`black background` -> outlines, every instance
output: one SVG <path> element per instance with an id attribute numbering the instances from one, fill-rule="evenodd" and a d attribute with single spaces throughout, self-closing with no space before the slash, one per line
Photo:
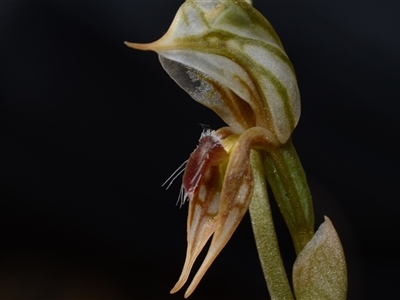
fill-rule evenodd
<path id="1" fill-rule="evenodd" d="M 183 299 L 183 293 L 168 295 L 179 276 L 184 259 L 186 244 L 186 206 L 180 209 L 174 205 L 180 188 L 178 181 L 166 192 L 160 185 L 186 159 L 197 143 L 202 123 L 218 128 L 224 125 L 213 113 L 190 99 L 163 71 L 155 53 L 135 51 L 126 47 L 122 41 L 148 42 L 158 39 L 167 29 L 181 1 L 126 1 L 36 2 L 0 1 L 0 237 L 0 299 Z M 349 280 L 349 299 L 382 299 L 397 298 L 400 262 L 399 255 L 399 128 L 400 2 L 322 1 L 255 1 L 254 5 L 269 19 L 278 33 L 295 67 L 302 96 L 302 116 L 292 138 L 307 173 L 315 203 L 317 226 L 327 214 L 333 222 L 342 240 L 348 262 Z M 267 299 L 267 292 L 260 269 L 249 220 L 247 215 L 236 233 L 205 276 L 191 299 Z M 285 226 L 276 213 L 277 226 L 283 254 L 289 270 L 294 257 Z"/>

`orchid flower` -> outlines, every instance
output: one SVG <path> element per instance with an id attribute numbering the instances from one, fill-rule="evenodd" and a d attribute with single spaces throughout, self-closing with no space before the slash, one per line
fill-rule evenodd
<path id="1" fill-rule="evenodd" d="M 206 131 L 200 138 L 199 145 L 191 155 L 187 163 L 183 179 L 183 188 L 189 200 L 189 211 L 187 235 L 188 245 L 186 259 L 181 276 L 171 293 L 178 291 L 185 283 L 195 260 L 205 245 L 209 238 L 213 235 L 212 241 L 208 252 L 202 264 L 187 291 L 185 297 L 191 294 L 211 264 L 226 244 L 248 209 L 253 193 L 255 183 L 251 166 L 250 151 L 256 147 L 268 148 L 270 143 L 275 141 L 275 137 L 262 127 L 252 127 L 240 135 L 234 134 L 230 128 L 223 128 L 217 131 Z"/>
<path id="2" fill-rule="evenodd" d="M 170 293 L 178 292 L 186 282 L 194 262 L 212 235 L 211 245 L 203 262 L 186 292 L 185 298 L 192 293 L 209 267 L 227 243 L 248 209 L 250 210 L 257 247 L 268 288 L 273 299 L 294 299 L 283 265 L 276 238 L 266 190 L 268 181 L 291 235 L 298 258 L 293 271 L 295 296 L 299 299 L 307 299 L 311 295 L 320 299 L 345 299 L 347 286 L 344 254 L 338 236 L 328 218 L 314 236 L 314 218 L 311 196 L 303 169 L 290 138 L 300 116 L 300 96 L 294 69 L 278 36 L 268 21 L 252 6 L 251 1 L 239 0 L 187 0 L 179 9 L 167 33 L 157 41 L 148 44 L 126 43 L 131 48 L 156 51 L 162 65 L 168 73 L 193 99 L 215 111 L 229 126 L 215 131 L 207 130 L 201 135 L 198 146 L 189 157 L 184 170 L 181 201 L 189 200 L 189 212 L 187 226 L 187 238 L 188 244 L 185 263 L 180 278 Z M 326 257 L 333 253 L 336 260 L 318 259 L 318 264 L 309 264 L 318 253 Z M 311 277 L 301 273 L 304 269 L 310 270 Z M 337 285 L 329 285 L 333 280 Z"/>

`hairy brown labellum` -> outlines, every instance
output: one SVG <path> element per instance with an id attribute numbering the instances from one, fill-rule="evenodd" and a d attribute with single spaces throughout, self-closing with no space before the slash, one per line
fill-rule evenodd
<path id="1" fill-rule="evenodd" d="M 191 199 L 199 190 L 202 179 L 206 176 L 207 172 L 212 166 L 216 166 L 223 162 L 228 156 L 228 155 L 221 143 L 220 137 L 213 132 L 208 130 L 200 138 L 198 147 L 194 150 L 188 159 L 183 177 L 183 187 L 187 196 Z"/>

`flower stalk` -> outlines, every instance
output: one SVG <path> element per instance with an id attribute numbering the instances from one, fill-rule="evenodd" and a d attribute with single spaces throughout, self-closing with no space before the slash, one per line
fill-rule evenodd
<path id="1" fill-rule="evenodd" d="M 262 152 L 253 150 L 251 152 L 251 161 L 253 168 L 255 187 L 249 209 L 253 231 L 262 268 L 271 299 L 285 299 L 289 300 L 294 299 L 288 280 L 281 256 L 275 230 L 269 202 L 264 170 L 262 159 Z"/>
<path id="2" fill-rule="evenodd" d="M 311 195 L 304 171 L 291 139 L 285 144 L 264 153 L 264 157 L 265 174 L 270 185 L 278 205 L 291 234 L 295 248 L 296 254 L 299 254 L 304 247 L 311 239 L 314 234 L 314 215 Z"/>

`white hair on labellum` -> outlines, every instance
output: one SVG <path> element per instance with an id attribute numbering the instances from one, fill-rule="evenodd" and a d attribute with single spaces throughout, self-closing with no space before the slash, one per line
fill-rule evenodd
<path id="1" fill-rule="evenodd" d="M 191 200 L 194 196 L 202 178 L 208 173 L 207 170 L 204 170 L 204 165 L 207 164 L 210 158 L 209 154 L 216 146 L 221 144 L 222 138 L 216 131 L 212 130 L 209 126 L 204 124 L 200 124 L 203 129 L 199 139 L 200 142 L 195 151 L 193 151 L 189 158 L 180 165 L 162 185 L 163 186 L 167 185 L 166 188 L 167 190 L 177 178 L 184 172 L 183 181 L 181 186 L 176 204 L 180 203 L 180 207 L 182 207 L 186 201 Z M 185 172 L 188 167 L 188 165 L 193 167 L 193 161 L 195 165 L 194 173 L 190 172 L 189 178 L 195 178 L 194 183 L 193 181 L 185 184 L 185 175 L 187 176 Z M 212 141 L 207 141 L 205 146 L 201 143 L 203 138 L 210 137 Z M 192 164 L 188 164 L 188 162 L 192 162 Z M 199 152 L 200 154 L 200 159 L 199 156 Z M 199 145 L 201 148 L 200 150 Z"/>
<path id="2" fill-rule="evenodd" d="M 186 165 L 189 159 L 188 159 L 182 163 L 168 178 L 162 185 L 163 188 L 167 184 L 166 189 L 168 189 L 172 184 L 185 170 Z M 184 185 L 181 185 L 178 197 L 176 204 L 180 203 L 180 209 L 184 203 L 189 199 L 189 195 L 185 190 L 183 186 Z"/>
<path id="3" fill-rule="evenodd" d="M 182 163 L 168 178 L 162 185 L 163 188 L 168 182 L 168 184 L 166 188 L 167 190 L 170 187 L 177 177 L 178 177 L 184 172 L 186 164 L 188 161 L 188 159 Z"/>
<path id="4" fill-rule="evenodd" d="M 184 185 L 181 185 L 180 190 L 176 204 L 177 206 L 179 202 L 180 203 L 179 207 L 181 208 L 185 203 L 185 202 L 189 200 L 189 195 L 185 190 L 183 186 Z"/>
<path id="5" fill-rule="evenodd" d="M 210 136 L 214 138 L 220 143 L 221 143 L 221 136 L 214 130 L 212 130 L 210 126 L 205 124 L 200 124 L 203 129 L 203 131 L 200 136 L 199 140 L 204 137 L 206 136 Z"/>

